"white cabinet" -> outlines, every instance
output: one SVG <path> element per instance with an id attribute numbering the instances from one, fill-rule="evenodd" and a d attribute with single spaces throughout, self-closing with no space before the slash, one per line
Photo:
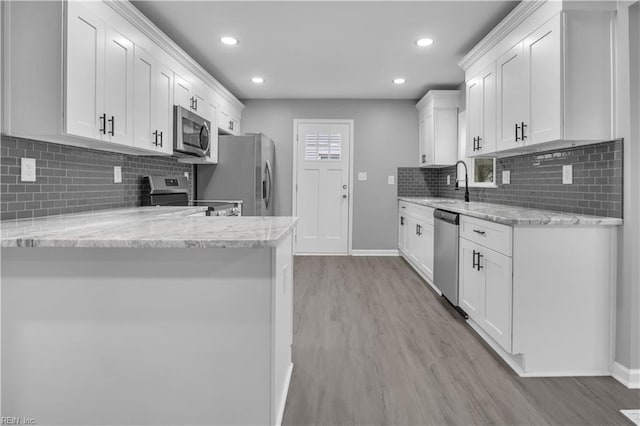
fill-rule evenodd
<path id="1" fill-rule="evenodd" d="M 72 135 L 104 140 L 125 145 L 131 145 L 133 140 L 133 43 L 121 34 L 108 26 L 77 2 L 69 2 L 68 8 L 66 80 L 66 132 Z"/>
<path id="2" fill-rule="evenodd" d="M 440 167 L 454 165 L 457 160 L 459 91 L 455 90 L 431 90 L 415 105 L 418 109 L 419 119 L 419 167 Z"/>
<path id="3" fill-rule="evenodd" d="M 207 114 L 208 105 L 203 94 L 203 90 L 196 86 L 191 84 L 184 78 L 176 73 L 175 77 L 174 90 L 174 99 L 175 103 L 203 117 Z"/>
<path id="4" fill-rule="evenodd" d="M 134 146 L 155 151 L 162 154 L 172 154 L 173 146 L 172 128 L 173 120 L 173 72 L 161 64 L 143 50 L 135 46 L 134 101 Z"/>
<path id="5" fill-rule="evenodd" d="M 473 77 L 466 82 L 466 92 L 467 138 L 467 145 L 466 152 L 468 156 L 493 153 L 496 148 L 496 77 L 495 64 L 492 63 L 478 74 Z"/>
<path id="6" fill-rule="evenodd" d="M 218 128 L 222 134 L 235 135 L 240 135 L 240 112 L 235 109 L 224 97 L 218 96 L 219 100 L 218 105 Z"/>
<path id="7" fill-rule="evenodd" d="M 511 313 L 512 305 L 511 301 L 512 281 L 511 258 L 479 244 L 470 241 L 460 237 L 459 258 L 460 307 L 488 334 L 503 348 L 510 353 L 512 342 L 511 335 Z"/>
<path id="8" fill-rule="evenodd" d="M 480 77 L 495 66 L 496 114 L 496 154 L 502 156 L 569 147 L 613 139 L 613 113 L 612 92 L 614 85 L 612 67 L 615 6 L 602 4 L 597 7 L 560 1 L 518 6 L 500 25 L 501 28 L 513 27 L 509 32 L 493 31 L 460 62 L 466 73 L 469 116 L 469 156 L 488 154 L 486 149 L 477 149 L 481 123 L 480 108 Z"/>
<path id="9" fill-rule="evenodd" d="M 611 226 L 551 225 L 506 225 L 461 215 L 459 233 L 459 305 L 469 316 L 468 322 L 518 374 L 534 376 L 563 375 L 605 375 L 611 363 L 611 317 L 615 283 L 615 258 L 609 254 L 616 247 L 616 228 Z"/>
<path id="10" fill-rule="evenodd" d="M 400 201 L 399 208 L 398 247 L 401 254 L 405 257 L 418 273 L 432 285 L 433 279 L 434 249 L 434 229 L 433 208 Z"/>

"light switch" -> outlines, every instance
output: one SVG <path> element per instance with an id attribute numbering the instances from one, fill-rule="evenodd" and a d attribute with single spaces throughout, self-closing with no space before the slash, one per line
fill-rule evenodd
<path id="1" fill-rule="evenodd" d="M 510 184 L 510 170 L 503 170 L 502 173 L 502 184 Z"/>
<path id="2" fill-rule="evenodd" d="M 114 183 L 121 183 L 122 181 L 122 173 L 121 166 L 114 166 Z"/>
<path id="3" fill-rule="evenodd" d="M 358 180 L 361 181 L 366 181 L 367 179 L 367 172 L 359 172 L 358 175 Z"/>
<path id="4" fill-rule="evenodd" d="M 563 165 L 562 174 L 562 183 L 565 184 L 571 184 L 573 183 L 572 174 L 573 176 L 572 169 L 572 165 Z"/>
<path id="5" fill-rule="evenodd" d="M 450 185 L 451 183 L 451 176 L 449 175 L 447 175 L 447 185 Z"/>
<path id="6" fill-rule="evenodd" d="M 392 176 L 388 176 L 388 184 L 390 185 L 394 185 L 395 183 L 395 176 L 391 175 Z"/>
<path id="7" fill-rule="evenodd" d="M 30 158 L 21 158 L 21 182 L 36 182 L 36 159 Z"/>

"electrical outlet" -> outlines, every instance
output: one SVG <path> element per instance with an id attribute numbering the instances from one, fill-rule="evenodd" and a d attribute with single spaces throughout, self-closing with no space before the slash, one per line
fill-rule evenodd
<path id="1" fill-rule="evenodd" d="M 562 183 L 565 184 L 572 184 L 573 182 L 573 178 L 572 180 L 573 174 L 572 169 L 572 165 L 563 165 L 562 174 Z"/>
<path id="2" fill-rule="evenodd" d="M 447 175 L 447 185 L 450 185 L 451 183 L 451 176 L 449 175 Z"/>
<path id="3" fill-rule="evenodd" d="M 36 182 L 36 159 L 30 158 L 21 158 L 21 182 Z"/>
<path id="4" fill-rule="evenodd" d="M 503 170 L 502 173 L 502 184 L 510 184 L 510 170 Z"/>
<path id="5" fill-rule="evenodd" d="M 184 176 L 185 176 L 188 181 L 189 179 L 189 172 L 184 172 Z"/>
<path id="6" fill-rule="evenodd" d="M 388 176 L 388 184 L 390 185 L 394 185 L 395 183 L 395 176 L 391 175 L 392 176 Z"/>
<path id="7" fill-rule="evenodd" d="M 114 166 L 114 183 L 122 183 L 122 171 L 121 166 Z"/>
<path id="8" fill-rule="evenodd" d="M 359 172 L 358 175 L 358 180 L 361 181 L 366 181 L 367 179 L 367 172 Z"/>

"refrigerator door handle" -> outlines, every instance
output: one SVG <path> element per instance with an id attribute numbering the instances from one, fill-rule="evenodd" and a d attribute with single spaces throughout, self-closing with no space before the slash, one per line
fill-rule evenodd
<path id="1" fill-rule="evenodd" d="M 266 203 L 266 208 L 268 209 L 271 202 L 272 190 L 272 181 L 271 166 L 269 160 L 266 160 L 265 170 L 266 174 L 267 183 L 266 200 L 265 205 Z"/>

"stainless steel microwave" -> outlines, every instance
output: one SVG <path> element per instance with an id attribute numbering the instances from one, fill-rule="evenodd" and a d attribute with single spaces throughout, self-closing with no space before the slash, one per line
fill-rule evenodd
<path id="1" fill-rule="evenodd" d="M 211 122 L 181 106 L 176 105 L 174 108 L 174 155 L 188 156 L 205 157 L 209 154 L 211 137 Z"/>

